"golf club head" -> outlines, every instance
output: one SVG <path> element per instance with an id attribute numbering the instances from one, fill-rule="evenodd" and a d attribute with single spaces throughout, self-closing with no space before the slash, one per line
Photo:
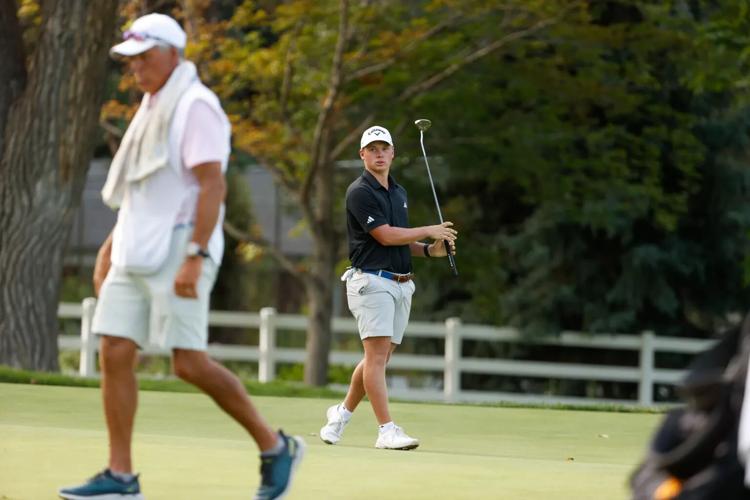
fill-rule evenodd
<path id="1" fill-rule="evenodd" d="M 432 122 L 428 119 L 417 119 L 414 123 L 420 131 L 425 131 L 430 128 Z"/>

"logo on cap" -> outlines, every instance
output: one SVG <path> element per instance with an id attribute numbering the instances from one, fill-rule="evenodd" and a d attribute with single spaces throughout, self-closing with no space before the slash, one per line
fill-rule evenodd
<path id="1" fill-rule="evenodd" d="M 360 148 L 363 148 L 372 142 L 379 141 L 385 142 L 393 146 L 393 141 L 391 136 L 389 132 L 386 128 L 379 126 L 373 126 L 365 130 L 361 138 L 360 144 Z"/>

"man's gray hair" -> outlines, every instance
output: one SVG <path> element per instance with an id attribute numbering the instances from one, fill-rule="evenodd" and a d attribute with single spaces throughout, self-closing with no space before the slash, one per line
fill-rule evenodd
<path id="1" fill-rule="evenodd" d="M 160 41 L 156 43 L 155 47 L 157 47 L 163 52 L 173 48 L 177 51 L 180 60 L 184 60 L 184 48 L 179 48 L 169 44 L 168 43 Z"/>

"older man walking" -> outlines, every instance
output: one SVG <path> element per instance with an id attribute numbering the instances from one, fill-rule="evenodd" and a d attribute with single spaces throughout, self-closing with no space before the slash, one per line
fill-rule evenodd
<path id="1" fill-rule="evenodd" d="M 261 483 L 254 498 L 261 500 L 278 498 L 288 491 L 293 471 L 302 459 L 305 445 L 302 439 L 274 431 L 260 416 L 236 376 L 206 355 L 209 299 L 223 253 L 224 178 L 230 150 L 230 124 L 215 94 L 200 82 L 194 65 L 182 58 L 187 36 L 175 20 L 162 14 L 149 14 L 134 21 L 121 43 L 110 49 L 113 56 L 126 57 L 136 82 L 145 95 L 114 158 L 102 194 L 105 203 L 119 211 L 115 228 L 98 253 L 93 282 L 99 298 L 91 330 L 100 336 L 101 387 L 109 440 L 109 466 L 81 486 L 60 489 L 59 494 L 64 499 L 142 499 L 139 477 L 132 472 L 131 445 L 137 402 L 137 386 L 134 370 L 138 349 L 149 341 L 171 350 L 174 371 L 179 377 L 204 391 L 251 435 L 261 452 Z"/>

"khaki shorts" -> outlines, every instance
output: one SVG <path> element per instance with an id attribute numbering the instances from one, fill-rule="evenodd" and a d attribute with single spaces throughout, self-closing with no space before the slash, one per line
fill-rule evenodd
<path id="1" fill-rule="evenodd" d="M 210 295 L 219 267 L 209 258 L 203 258 L 202 272 L 197 285 L 198 299 L 178 297 L 174 291 L 174 280 L 185 258 L 186 247 L 193 230 L 191 226 L 182 226 L 173 230 L 168 257 L 159 270 L 151 274 L 136 274 L 114 266 L 110 270 L 102 285 L 92 324 L 93 334 L 129 338 L 141 347 L 148 343 L 167 349 L 179 348 L 205 351 L 207 347 L 209 302 Z"/>
<path id="2" fill-rule="evenodd" d="M 415 288 L 414 280 L 401 283 L 386 278 L 352 269 L 346 278 L 347 298 L 349 308 L 357 322 L 359 333 L 362 340 L 369 337 L 391 337 L 391 342 L 395 344 L 401 344 L 409 318 L 412 298 Z"/>

